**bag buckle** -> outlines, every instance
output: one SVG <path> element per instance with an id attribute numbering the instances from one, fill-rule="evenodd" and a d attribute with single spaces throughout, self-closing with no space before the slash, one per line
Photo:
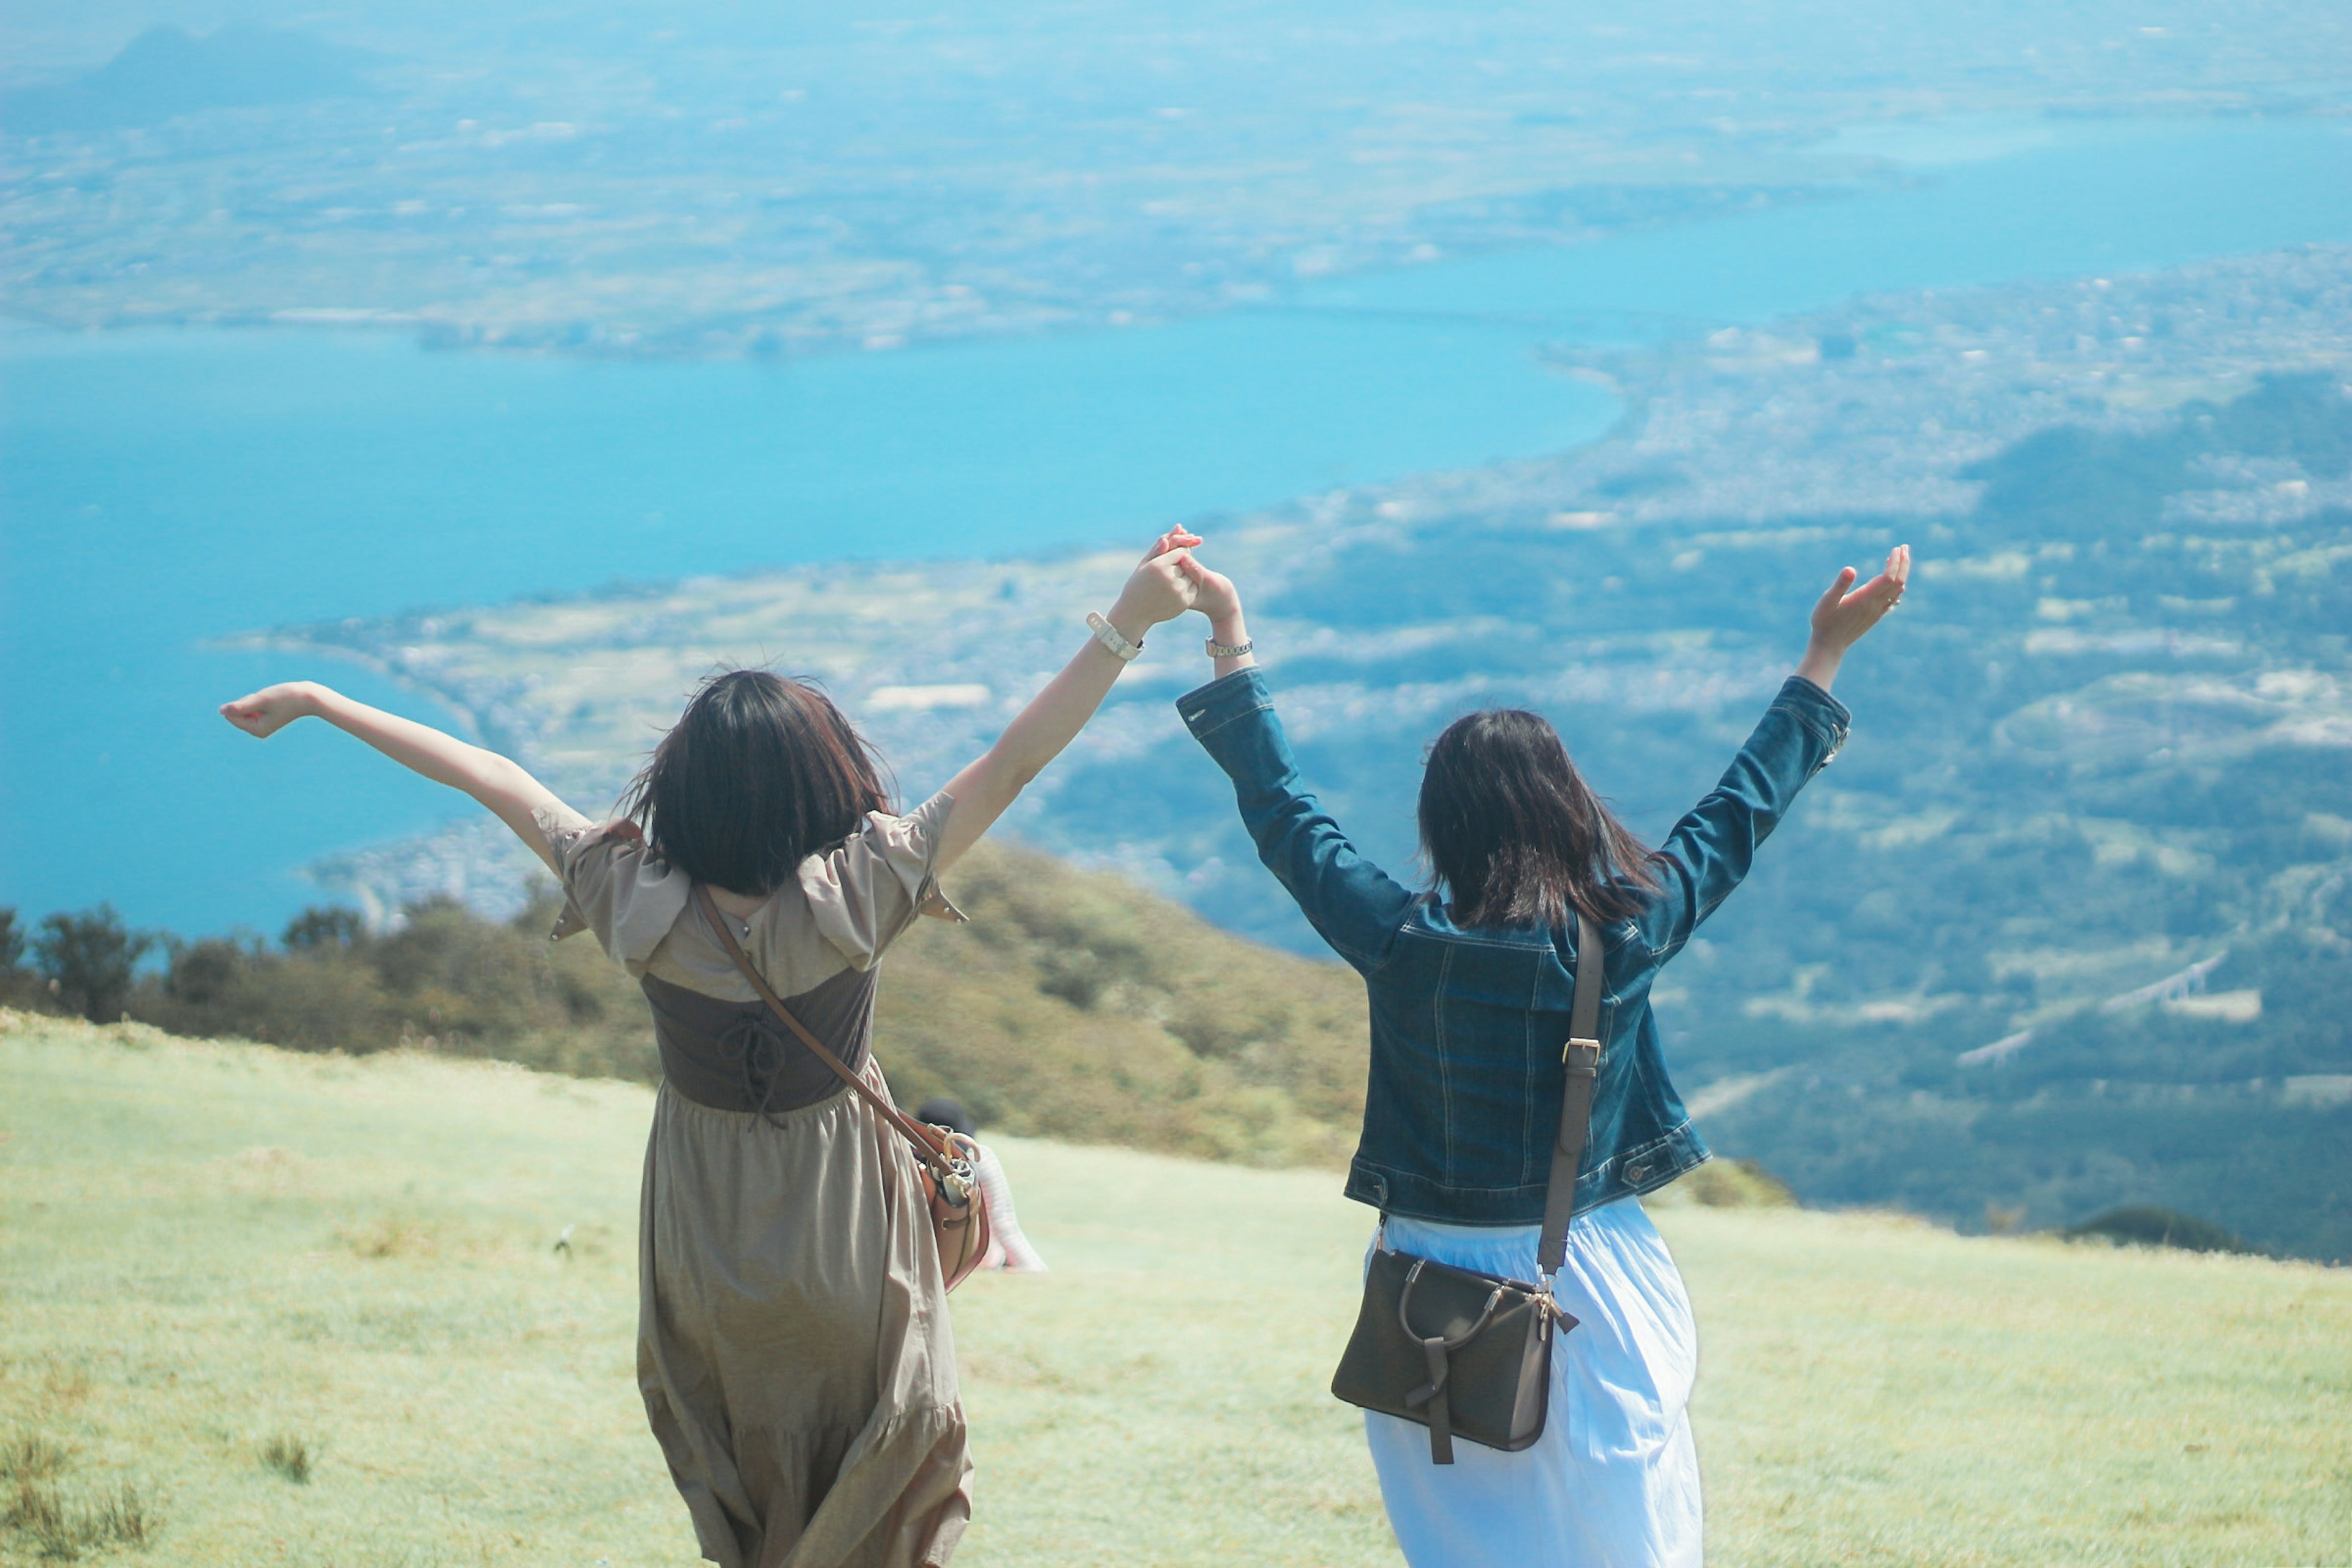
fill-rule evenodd
<path id="1" fill-rule="evenodd" d="M 1601 1044 L 1598 1039 L 1580 1038 L 1570 1036 L 1563 1050 L 1563 1062 L 1570 1072 L 1584 1076 L 1595 1075 L 1601 1050 Z"/>

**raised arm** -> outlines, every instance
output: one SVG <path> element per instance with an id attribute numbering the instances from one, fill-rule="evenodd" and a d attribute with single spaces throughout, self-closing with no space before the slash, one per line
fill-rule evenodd
<path id="1" fill-rule="evenodd" d="M 1845 567 L 1812 610 L 1811 637 L 1805 656 L 1717 787 L 1677 824 L 1662 847 L 1660 896 L 1642 921 L 1643 938 L 1660 958 L 1674 954 L 1750 870 L 1757 850 L 1788 810 L 1801 788 L 1832 759 L 1846 739 L 1851 715 L 1828 692 L 1845 653 L 1902 599 L 1911 564 L 1908 546 L 1897 546 L 1879 576 L 1857 590 L 1855 570 Z"/>
<path id="2" fill-rule="evenodd" d="M 936 866 L 943 872 L 976 844 L 1021 793 L 1065 748 L 1093 716 L 1128 661 L 1113 652 L 1103 638 L 1091 636 L 1062 670 L 1027 705 L 984 755 L 964 767 L 945 787 L 954 802 L 937 850 Z M 1192 605 L 1196 588 L 1181 565 L 1197 537 L 1177 529 L 1160 537 L 1129 577 L 1115 604 L 1104 617 L 1118 637 L 1139 647 L 1151 627 L 1182 615 Z"/>
<path id="3" fill-rule="evenodd" d="M 546 837 L 532 813 L 548 806 L 566 816 L 577 815 L 515 762 L 436 730 L 362 704 L 317 682 L 281 683 L 221 706 L 220 712 L 232 725 L 257 737 L 268 737 L 299 718 L 318 717 L 362 740 L 389 757 L 429 779 L 467 794 L 499 817 L 551 869 L 562 875 Z"/>
<path id="4" fill-rule="evenodd" d="M 1179 699 L 1180 714 L 1195 738 L 1233 780 L 1241 817 L 1263 861 L 1293 897 L 1304 915 L 1337 952 L 1360 970 L 1381 963 L 1417 897 L 1360 852 L 1319 801 L 1307 790 L 1262 677 L 1256 674 L 1238 593 L 1229 580 L 1187 555 L 1182 566 L 1199 590 L 1194 606 L 1209 617 L 1212 645 L 1234 651 L 1216 653 L 1213 682 Z"/>

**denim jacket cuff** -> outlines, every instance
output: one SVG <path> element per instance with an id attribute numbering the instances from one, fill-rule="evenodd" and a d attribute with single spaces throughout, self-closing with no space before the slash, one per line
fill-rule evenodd
<path id="1" fill-rule="evenodd" d="M 1176 701 L 1180 715 L 1195 739 L 1205 745 L 1215 732 L 1249 714 L 1272 706 L 1271 695 L 1264 681 L 1262 668 L 1253 666 L 1234 672 L 1183 694 Z"/>
<path id="2" fill-rule="evenodd" d="M 1772 706 L 1787 710 L 1821 741 L 1831 757 L 1843 748 L 1850 733 L 1852 712 L 1821 686 L 1802 676 L 1792 675 L 1786 679 Z"/>

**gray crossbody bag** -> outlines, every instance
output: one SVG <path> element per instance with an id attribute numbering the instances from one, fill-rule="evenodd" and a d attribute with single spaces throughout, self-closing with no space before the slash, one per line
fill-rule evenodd
<path id="1" fill-rule="evenodd" d="M 1525 1449 L 1539 1439 L 1546 1421 L 1553 1337 L 1577 1325 L 1554 1300 L 1552 1280 L 1563 1262 L 1576 1182 L 1588 1137 L 1601 1046 L 1598 1037 L 1602 962 L 1598 923 L 1580 912 L 1573 994 L 1559 1126 L 1553 1145 L 1538 1251 L 1539 1286 L 1454 1267 L 1387 1248 L 1382 1238 L 1368 1269 L 1360 1317 L 1333 1380 L 1332 1394 L 1346 1402 L 1422 1424 L 1429 1429 L 1432 1463 L 1452 1464 L 1454 1436 L 1507 1452 Z"/>

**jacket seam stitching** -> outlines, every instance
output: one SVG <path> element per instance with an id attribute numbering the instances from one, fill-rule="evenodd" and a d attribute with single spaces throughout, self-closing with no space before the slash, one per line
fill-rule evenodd
<path id="1" fill-rule="evenodd" d="M 1205 710 L 1196 719 L 1188 719 L 1187 723 L 1196 740 L 1202 741 L 1255 713 L 1271 710 L 1274 706 L 1270 700 L 1259 700 L 1247 708 L 1219 717 L 1213 723 L 1208 722 L 1213 713 Z"/>
<path id="2" fill-rule="evenodd" d="M 1433 1031 L 1436 1051 L 1444 1134 L 1444 1179 L 1450 1183 L 1454 1163 L 1454 1118 L 1453 1113 L 1444 1011 L 1444 1000 L 1454 956 L 1450 948 L 1442 959 L 1433 1003 Z"/>
<path id="3" fill-rule="evenodd" d="M 1538 967 L 1529 975 L 1527 1016 L 1523 1023 L 1523 1097 L 1521 1173 L 1523 1182 L 1528 1179 L 1535 1148 L 1533 1132 L 1536 1122 L 1537 1077 L 1535 1067 L 1533 1027 L 1540 997 L 1542 971 Z"/>
<path id="4" fill-rule="evenodd" d="M 1601 1166 L 1596 1167 L 1594 1174 L 1614 1163 L 1622 1170 L 1623 1163 L 1675 1143 L 1692 1125 L 1686 1117 L 1683 1121 L 1649 1142 L 1618 1152 Z"/>
<path id="5" fill-rule="evenodd" d="M 1815 739 L 1833 754 L 1843 743 L 1845 726 L 1832 721 L 1825 723 L 1818 716 L 1785 700 L 1774 702 L 1771 711 L 1787 713 Z"/>
<path id="6" fill-rule="evenodd" d="M 1549 939 L 1543 942 L 1515 942 L 1478 937 L 1464 933 L 1448 933 L 1431 931 L 1407 931 L 1412 911 L 1408 911 L 1407 921 L 1400 923 L 1400 931 L 1436 942 L 1451 945 L 1475 946 L 1499 951 L 1520 952 L 1540 952 L 1550 949 Z"/>

